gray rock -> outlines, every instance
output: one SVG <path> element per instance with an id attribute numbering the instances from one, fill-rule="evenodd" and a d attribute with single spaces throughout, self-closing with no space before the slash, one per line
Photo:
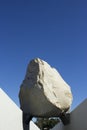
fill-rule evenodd
<path id="1" fill-rule="evenodd" d="M 19 95 L 21 110 L 22 108 L 23 112 L 28 114 L 28 113 L 33 116 L 40 117 L 52 117 L 59 116 L 60 113 L 65 112 L 70 108 L 72 101 L 72 95 L 71 90 L 69 86 L 63 79 L 55 68 L 53 68 L 46 62 L 38 58 L 31 60 L 28 66 L 25 77 L 22 84 L 21 85 Z"/>

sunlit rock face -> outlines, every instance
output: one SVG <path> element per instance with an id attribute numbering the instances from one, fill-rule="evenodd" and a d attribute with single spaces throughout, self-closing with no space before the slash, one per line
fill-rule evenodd
<path id="1" fill-rule="evenodd" d="M 60 113 L 65 111 L 65 112 L 70 108 L 72 101 L 72 95 L 71 90 L 69 86 L 63 79 L 55 68 L 53 68 L 46 62 L 38 58 L 31 60 L 28 66 L 25 77 L 22 83 L 20 88 L 19 97 L 21 109 L 22 109 L 24 113 L 28 113 L 33 116 L 42 117 L 52 117 L 59 116 Z"/>

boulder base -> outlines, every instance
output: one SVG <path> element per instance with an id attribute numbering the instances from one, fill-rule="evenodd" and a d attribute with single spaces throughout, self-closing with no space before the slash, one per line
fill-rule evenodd
<path id="1" fill-rule="evenodd" d="M 25 77 L 22 84 L 21 85 L 19 95 L 21 109 L 22 109 L 24 113 L 28 113 L 33 116 L 42 117 L 53 117 L 58 116 L 61 114 L 59 113 L 65 112 L 70 108 L 72 101 L 72 95 L 71 90 L 69 86 L 63 79 L 55 68 L 53 68 L 46 62 L 38 58 L 31 60 L 28 66 Z"/>

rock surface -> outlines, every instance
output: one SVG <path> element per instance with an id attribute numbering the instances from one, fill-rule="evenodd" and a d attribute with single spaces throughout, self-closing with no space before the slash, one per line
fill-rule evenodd
<path id="1" fill-rule="evenodd" d="M 22 109 L 24 113 L 30 113 L 30 115 L 40 117 L 52 117 L 59 116 L 59 114 L 65 111 L 65 112 L 70 108 L 72 101 L 72 95 L 71 90 L 69 86 L 63 79 L 60 75 L 55 68 L 53 68 L 46 62 L 38 58 L 31 60 L 28 66 L 25 77 L 22 84 L 21 85 L 19 95 L 20 104 L 21 108 Z"/>

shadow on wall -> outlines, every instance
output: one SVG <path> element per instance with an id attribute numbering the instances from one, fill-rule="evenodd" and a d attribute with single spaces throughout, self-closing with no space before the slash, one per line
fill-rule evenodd
<path id="1" fill-rule="evenodd" d="M 73 110 L 70 115 L 70 124 L 69 124 L 65 126 L 61 123 L 57 124 L 53 129 L 50 130 L 87 130 L 87 99 L 85 99 L 82 103 Z"/>

